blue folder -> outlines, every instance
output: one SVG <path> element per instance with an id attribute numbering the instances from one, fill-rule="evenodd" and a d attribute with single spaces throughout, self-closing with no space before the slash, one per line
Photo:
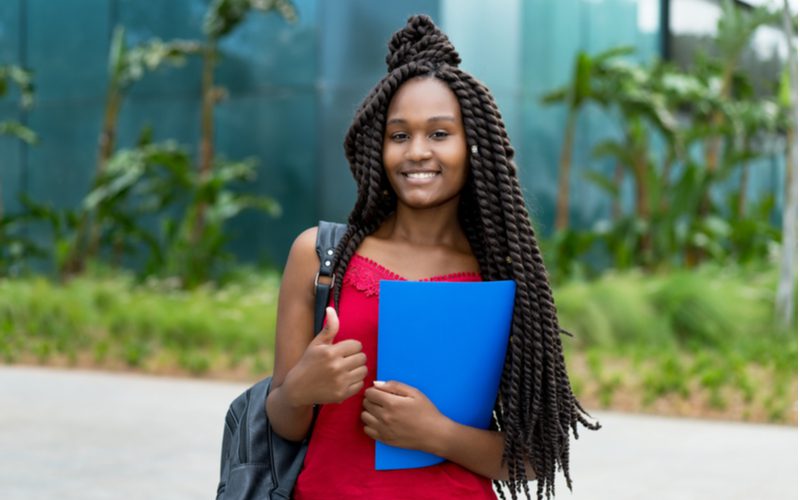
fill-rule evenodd
<path id="1" fill-rule="evenodd" d="M 381 280 L 379 299 L 377 380 L 402 382 L 421 390 L 444 415 L 459 423 L 485 429 L 489 427 L 505 358 L 514 306 L 515 281 L 467 282 L 425 282 Z M 399 448 L 376 442 L 375 470 L 404 469 L 434 465 L 445 460 L 424 452 Z"/>

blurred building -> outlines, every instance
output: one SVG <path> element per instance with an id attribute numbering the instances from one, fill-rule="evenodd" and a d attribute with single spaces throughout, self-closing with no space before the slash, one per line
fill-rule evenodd
<path id="1" fill-rule="evenodd" d="M 249 261 L 268 259 L 281 265 L 294 236 L 321 218 L 344 221 L 354 201 L 355 186 L 343 155 L 342 141 L 358 104 L 384 73 L 387 39 L 414 13 L 428 13 L 450 37 L 463 59 L 462 67 L 487 84 L 494 93 L 510 134 L 533 216 L 547 232 L 552 224 L 565 110 L 560 106 L 543 107 L 540 95 L 569 81 L 575 55 L 580 49 L 593 53 L 622 44 L 636 47 L 636 58 L 644 62 L 664 54 L 682 57 L 681 46 L 668 36 L 670 23 L 683 26 L 693 15 L 685 14 L 688 3 L 719 11 L 718 2 L 703 0 L 412 0 L 397 2 L 366 0 L 294 0 L 299 12 L 299 22 L 290 25 L 275 14 L 254 13 L 220 45 L 223 55 L 216 80 L 229 90 L 229 97 L 216 108 L 217 151 L 229 158 L 257 157 L 260 164 L 255 191 L 275 197 L 283 207 L 283 217 L 274 220 L 259 214 L 243 214 L 231 227 L 232 244 L 237 254 Z M 0 140 L 0 176 L 7 211 L 14 211 L 18 191 L 60 207 L 76 206 L 87 191 L 93 171 L 106 90 L 109 41 L 114 26 L 125 25 L 130 44 L 156 37 L 200 39 L 207 0 L 5 0 L 0 3 L 0 62 L 18 63 L 35 71 L 36 106 L 19 117 L 40 135 L 40 144 L 30 147 L 13 140 Z M 195 149 L 199 134 L 200 62 L 194 59 L 181 69 L 162 69 L 134 85 L 121 114 L 119 147 L 132 146 L 144 125 L 153 125 L 155 140 L 173 138 Z M 581 117 L 573 163 L 578 171 L 573 181 L 573 224 L 585 227 L 608 208 L 605 195 L 581 180 L 579 170 L 591 162 L 589 145 L 612 131 L 599 110 L 589 109 Z M 758 181 L 770 185 L 778 184 L 781 166 L 776 164 Z M 16 103 L 0 100 L 0 115 L 18 114 Z"/>

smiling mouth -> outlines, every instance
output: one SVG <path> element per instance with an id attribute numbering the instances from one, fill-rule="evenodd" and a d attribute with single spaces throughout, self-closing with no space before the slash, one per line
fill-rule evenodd
<path id="1" fill-rule="evenodd" d="M 427 179 L 432 178 L 440 174 L 437 172 L 414 172 L 412 173 L 403 173 L 402 175 L 407 178 L 412 179 Z"/>

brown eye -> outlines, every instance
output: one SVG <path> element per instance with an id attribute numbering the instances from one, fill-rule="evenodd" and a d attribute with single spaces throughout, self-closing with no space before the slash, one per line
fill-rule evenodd
<path id="1" fill-rule="evenodd" d="M 432 133 L 431 136 L 434 139 L 440 140 L 445 138 L 449 136 L 448 132 L 443 130 L 439 130 Z"/>
<path id="2" fill-rule="evenodd" d="M 391 140 L 395 142 L 401 142 L 407 139 L 408 135 L 406 133 L 402 132 L 397 132 L 390 135 Z"/>

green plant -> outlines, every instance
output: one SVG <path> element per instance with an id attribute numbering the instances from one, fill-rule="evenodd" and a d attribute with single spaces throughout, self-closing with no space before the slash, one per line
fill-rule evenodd
<path id="1" fill-rule="evenodd" d="M 34 95 L 34 88 L 32 72 L 16 65 L 0 65 L 0 98 L 4 97 L 8 92 L 12 83 L 18 88 L 20 93 L 20 104 L 22 108 L 28 108 L 33 105 Z M 35 132 L 26 126 L 19 122 L 14 120 L 4 120 L 0 122 L 0 135 L 10 135 L 30 144 L 37 142 L 37 136 Z"/>
<path id="2" fill-rule="evenodd" d="M 214 126 L 213 113 L 214 107 L 225 95 L 224 89 L 215 85 L 214 80 L 215 69 L 219 58 L 218 45 L 220 39 L 234 30 L 246 17 L 251 11 L 276 12 L 290 23 L 297 19 L 297 11 L 291 0 L 214 0 L 208 8 L 204 21 L 203 30 L 206 37 L 202 52 L 203 59 L 200 122 L 201 134 L 198 158 L 199 185 L 204 185 L 211 181 L 215 165 L 221 165 L 226 163 L 216 158 L 214 144 Z M 190 245 L 201 245 L 217 239 L 217 235 L 205 236 L 206 231 L 216 231 L 214 227 L 207 229 L 206 223 L 210 222 L 206 216 L 207 201 L 202 196 L 194 209 L 190 229 Z"/>
<path id="3" fill-rule="evenodd" d="M 596 74 L 608 60 L 633 53 L 633 49 L 629 47 L 618 47 L 592 56 L 581 50 L 576 56 L 573 67 L 572 79 L 567 85 L 548 93 L 542 97 L 542 102 L 546 104 L 565 103 L 567 107 L 567 115 L 564 131 L 559 163 L 559 185 L 556 206 L 556 221 L 555 226 L 557 231 L 562 232 L 569 230 L 569 187 L 573 148 L 575 134 L 579 112 L 586 103 L 593 101 L 605 103 L 608 97 L 608 89 L 604 88 L 602 79 L 598 79 Z"/>
<path id="4" fill-rule="evenodd" d="M 206 174 L 190 174 L 191 199 L 187 206 L 182 219 L 178 224 L 166 223 L 165 230 L 167 244 L 165 252 L 164 273 L 179 278 L 184 286 L 194 287 L 210 279 L 216 271 L 215 264 L 230 258 L 224 247 L 226 240 L 224 226 L 227 221 L 247 209 L 260 210 L 273 216 L 280 215 L 280 206 L 271 198 L 249 195 L 235 189 L 236 185 L 252 181 L 255 177 L 255 161 L 249 160 L 241 162 L 220 162 L 213 170 Z M 204 231 L 199 234 L 194 231 L 197 218 L 202 213 Z"/>
<path id="5" fill-rule="evenodd" d="M 108 189 L 109 177 L 124 183 L 141 175 L 138 165 L 131 166 L 131 172 L 125 172 L 126 176 L 120 176 L 119 170 L 127 168 L 127 162 L 118 160 L 112 168 L 117 172 L 108 172 L 114 154 L 119 116 L 125 97 L 131 86 L 146 74 L 168 64 L 178 66 L 183 64 L 187 56 L 199 52 L 200 45 L 192 41 L 179 40 L 168 42 L 155 39 L 134 47 L 128 47 L 125 38 L 125 29 L 118 25 L 114 31 L 109 52 L 109 80 L 102 127 L 100 132 L 98 158 L 91 190 L 95 195 L 98 190 Z M 87 259 L 95 258 L 100 249 L 102 227 L 122 223 L 123 231 L 137 233 L 147 242 L 147 236 L 135 222 L 130 213 L 126 213 L 124 205 L 113 205 L 114 198 L 105 197 L 105 206 L 97 207 L 90 201 L 85 202 L 73 237 L 62 250 L 63 255 L 59 259 L 61 274 L 71 274 L 80 272 L 84 269 Z"/>
<path id="6" fill-rule="evenodd" d="M 566 103 L 567 117 L 561 156 L 556 232 L 549 243 L 557 277 L 575 277 L 598 272 L 597 258 L 599 254 L 616 268 L 642 266 L 649 269 L 668 268 L 684 263 L 693 266 L 708 258 L 718 261 L 764 259 L 777 245 L 780 233 L 772 224 L 767 207 L 772 203 L 769 195 L 750 206 L 746 205 L 751 163 L 765 155 L 773 153 L 764 137 L 777 134 L 788 126 L 789 106 L 776 95 L 758 98 L 749 79 L 737 69 L 739 56 L 756 29 L 766 23 L 775 23 L 779 15 L 761 8 L 746 12 L 726 0 L 716 43 L 722 62 L 700 54 L 690 70 L 681 70 L 668 63 L 635 64 L 626 57 L 630 50 L 623 47 L 610 50 L 592 57 L 582 52 L 576 55 L 572 79 L 568 84 L 542 97 L 545 103 Z M 608 194 L 612 205 L 610 217 L 600 220 L 591 231 L 575 231 L 568 228 L 568 182 L 576 120 L 580 109 L 590 102 L 598 105 L 618 126 L 619 133 L 592 146 L 595 159 L 609 159 L 614 168 L 612 175 L 596 170 L 585 171 L 585 179 Z M 633 189 L 632 208 L 627 212 L 622 208 L 623 186 L 628 179 Z M 710 195 L 712 191 L 734 192 L 725 204 Z"/>

